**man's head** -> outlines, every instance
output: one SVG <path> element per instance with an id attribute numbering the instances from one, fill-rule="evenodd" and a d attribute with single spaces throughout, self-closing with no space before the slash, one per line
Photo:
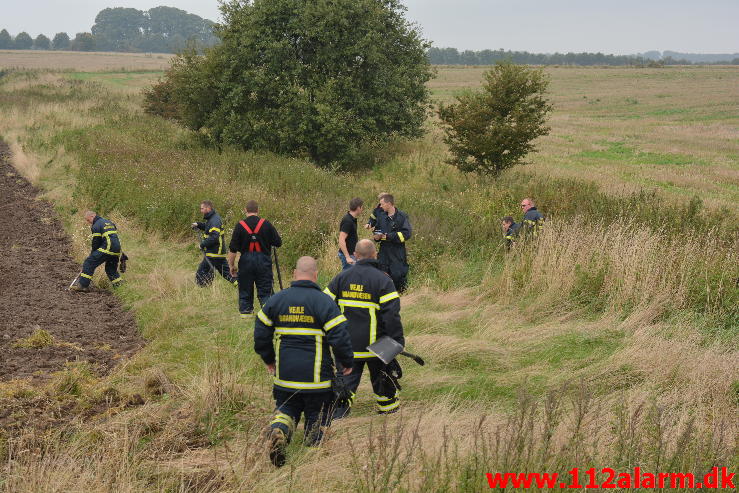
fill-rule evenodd
<path id="1" fill-rule="evenodd" d="M 88 210 L 83 213 L 83 216 L 85 220 L 88 224 L 92 224 L 94 220 L 94 219 L 97 215 L 95 211 Z"/>
<path id="2" fill-rule="evenodd" d="M 386 193 L 381 196 L 379 203 L 381 208 L 387 213 L 393 212 L 395 208 L 394 203 L 394 199 L 393 195 Z"/>
<path id="3" fill-rule="evenodd" d="M 521 202 L 520 206 L 523 212 L 525 213 L 530 209 L 535 206 L 535 205 L 532 199 L 528 198 L 524 198 Z"/>
<path id="4" fill-rule="evenodd" d="M 200 212 L 205 215 L 206 214 L 210 213 L 213 209 L 213 204 L 210 200 L 205 200 L 200 203 Z"/>
<path id="5" fill-rule="evenodd" d="M 383 197 L 381 196 L 387 195 L 387 192 L 383 192 L 379 193 L 377 197 L 378 201 Z"/>
<path id="6" fill-rule="evenodd" d="M 506 216 L 502 218 L 501 223 L 503 230 L 506 231 L 509 229 L 514 222 L 514 220 L 512 216 Z"/>
<path id="7" fill-rule="evenodd" d="M 350 211 L 358 214 L 362 212 L 364 201 L 360 198 L 356 197 L 352 199 L 351 199 L 349 203 L 349 209 Z"/>
<path id="8" fill-rule="evenodd" d="M 367 239 L 362 239 L 356 244 L 355 251 L 355 256 L 357 260 L 368 259 L 377 259 L 377 253 L 375 245 L 371 240 Z"/>
<path id="9" fill-rule="evenodd" d="M 246 205 L 245 210 L 247 214 L 254 214 L 258 213 L 259 208 L 258 207 L 258 203 L 253 200 L 249 200 Z"/>
<path id="10" fill-rule="evenodd" d="M 312 257 L 308 256 L 304 256 L 299 258 L 296 264 L 296 267 L 293 273 L 293 277 L 295 281 L 306 280 L 314 282 L 317 282 L 318 270 L 318 266 L 316 260 Z"/>

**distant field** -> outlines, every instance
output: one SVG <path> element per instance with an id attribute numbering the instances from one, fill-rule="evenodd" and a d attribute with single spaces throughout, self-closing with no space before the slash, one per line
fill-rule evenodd
<path id="1" fill-rule="evenodd" d="M 84 71 L 119 70 L 162 70 L 168 67 L 172 54 L 150 53 L 82 52 L 66 51 L 1 50 L 0 51 L 0 68 L 45 69 L 73 70 Z"/>

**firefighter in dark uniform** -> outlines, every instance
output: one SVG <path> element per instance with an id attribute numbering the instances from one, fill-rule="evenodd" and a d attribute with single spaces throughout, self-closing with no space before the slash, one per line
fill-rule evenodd
<path id="1" fill-rule="evenodd" d="M 87 223 L 91 225 L 92 237 L 90 254 L 85 260 L 77 282 L 70 286 L 71 291 L 87 292 L 91 283 L 95 269 L 103 264 L 108 277 L 114 287 L 118 287 L 123 280 L 118 272 L 119 261 L 122 253 L 120 241 L 116 225 L 112 222 L 99 216 L 94 211 L 85 211 L 84 216 Z"/>
<path id="2" fill-rule="evenodd" d="M 380 200 L 380 206 L 384 213 L 382 219 L 378 218 L 373 238 L 380 243 L 378 258 L 380 268 L 391 277 L 398 291 L 401 293 L 406 289 L 408 269 L 407 254 L 405 244 L 411 237 L 411 225 L 407 214 L 397 209 L 394 204 L 394 196 L 385 193 Z"/>
<path id="3" fill-rule="evenodd" d="M 507 216 L 501 219 L 501 225 L 504 233 L 504 237 L 506 244 L 506 249 L 510 250 L 513 245 L 515 240 L 518 235 L 521 225 L 515 222 L 512 216 Z"/>
<path id="4" fill-rule="evenodd" d="M 399 387 L 388 366 L 399 366 L 396 361 L 387 366 L 366 348 L 380 337 L 386 335 L 405 346 L 403 330 L 400 315 L 400 297 L 391 279 L 379 268 L 375 246 L 369 239 L 359 240 L 355 250 L 357 261 L 353 268 L 343 271 L 332 280 L 324 292 L 333 298 L 348 320 L 348 328 L 354 351 L 354 363 L 353 372 L 344 379 L 348 388 L 352 393 L 349 406 L 353 400 L 361 378 L 365 364 L 369 368 L 371 382 L 376 400 L 377 412 L 381 414 L 396 412 L 399 407 Z M 337 408 L 333 416 L 337 418 L 347 416 L 349 408 Z"/>
<path id="5" fill-rule="evenodd" d="M 381 206 L 379 202 L 382 196 L 387 194 L 383 192 L 378 195 L 378 203 L 370 215 L 369 219 L 365 226 L 366 229 L 371 229 L 373 230 L 378 229 L 378 224 L 383 224 L 384 222 L 385 213 Z"/>
<path id="6" fill-rule="evenodd" d="M 336 304 L 317 286 L 317 262 L 311 257 L 302 257 L 298 260 L 294 274 L 294 280 L 290 287 L 272 296 L 257 314 L 254 332 L 254 348 L 263 360 L 269 372 L 274 375 L 273 393 L 276 403 L 276 411 L 270 426 L 270 458 L 277 467 L 285 464 L 285 449 L 303 413 L 305 418 L 305 444 L 310 446 L 319 444 L 323 435 L 323 428 L 330 424 L 334 395 L 331 388 L 335 370 L 331 352 L 342 367 L 344 375 L 350 375 L 353 362 L 351 341 L 346 329 L 346 319 Z"/>
<path id="7" fill-rule="evenodd" d="M 220 215 L 214 210 L 212 202 L 205 200 L 200 205 L 200 211 L 204 216 L 204 221 L 192 223 L 193 229 L 202 231 L 202 235 L 199 249 L 203 250 L 205 258 L 202 260 L 196 272 L 195 279 L 197 284 L 202 287 L 210 285 L 214 278 L 214 269 L 226 279 L 230 283 L 237 284 L 236 279 L 230 275 L 228 264 L 226 258 L 225 233 Z"/>
<path id="8" fill-rule="evenodd" d="M 521 226 L 526 235 L 526 236 L 533 237 L 537 236 L 543 227 L 544 221 L 544 217 L 537 209 L 531 198 L 524 198 L 520 205 L 524 214 Z"/>
<path id="9" fill-rule="evenodd" d="M 282 246 L 282 241 L 278 233 L 270 222 L 258 216 L 258 204 L 252 200 L 246 204 L 246 218 L 237 223 L 234 229 L 229 247 L 227 259 L 231 276 L 236 277 L 238 271 L 239 305 L 239 310 L 243 319 L 253 313 L 254 287 L 256 286 L 257 295 L 262 306 L 266 303 L 273 291 L 273 277 L 271 257 L 271 248 Z M 235 263 L 236 253 L 241 253 L 237 270 Z"/>

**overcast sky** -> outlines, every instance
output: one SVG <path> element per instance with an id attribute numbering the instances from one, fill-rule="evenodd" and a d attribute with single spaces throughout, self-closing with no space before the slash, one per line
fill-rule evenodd
<path id="1" fill-rule="evenodd" d="M 424 36 L 437 46 L 476 50 L 501 48 L 534 52 L 579 52 L 583 51 L 626 54 L 655 50 L 668 50 L 696 53 L 739 53 L 739 0 L 444 0 L 405 0 L 408 18 L 421 26 Z M 7 28 L 13 36 L 24 30 L 33 36 L 43 33 L 51 37 L 57 32 L 66 31 L 72 36 L 76 33 L 90 30 L 97 12 L 107 7 L 132 7 L 144 10 L 160 5 L 173 6 L 212 20 L 218 20 L 219 13 L 217 0 L 0 0 L 0 29 Z"/>

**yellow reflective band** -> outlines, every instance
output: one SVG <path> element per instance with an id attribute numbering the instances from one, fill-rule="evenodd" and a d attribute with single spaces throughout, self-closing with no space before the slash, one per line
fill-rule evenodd
<path id="1" fill-rule="evenodd" d="M 103 249 L 102 247 L 96 250 L 106 254 L 114 256 L 119 256 L 122 254 L 119 252 L 113 252 L 109 250 L 105 249 Z"/>
<path id="2" fill-rule="evenodd" d="M 100 236 L 107 237 L 113 234 L 117 234 L 118 233 L 117 230 L 112 230 L 114 231 L 107 231 Z"/>
<path id="3" fill-rule="evenodd" d="M 376 219 L 376 216 L 372 213 L 370 216 L 371 219 Z"/>
<path id="4" fill-rule="evenodd" d="M 374 394 L 375 399 L 378 403 L 381 402 L 385 402 L 390 401 L 395 399 L 395 397 L 390 397 L 380 396 L 376 394 Z"/>
<path id="5" fill-rule="evenodd" d="M 216 231 L 220 233 L 222 232 L 222 230 L 216 227 L 211 228 L 208 232 L 209 232 L 209 233 L 213 231 Z"/>
<path id="6" fill-rule="evenodd" d="M 404 233 L 398 232 L 397 234 L 399 239 L 400 239 L 401 242 L 405 242 L 405 238 L 403 234 Z"/>
<path id="7" fill-rule="evenodd" d="M 345 316 L 342 314 L 329 321 L 324 324 L 324 330 L 328 332 L 329 330 L 347 320 Z"/>
<path id="8" fill-rule="evenodd" d="M 383 405 L 377 404 L 377 408 L 381 411 L 389 411 L 395 409 L 399 407 L 400 403 L 401 402 L 397 401 L 391 404 L 385 405 Z"/>
<path id="9" fill-rule="evenodd" d="M 122 281 L 122 278 L 120 277 L 118 278 L 117 278 L 111 281 L 113 283 L 118 283 Z"/>
<path id="10" fill-rule="evenodd" d="M 380 308 L 379 304 L 368 302 L 340 299 L 338 303 L 340 307 L 348 306 L 352 307 L 365 308 L 379 309 Z"/>
<path id="11" fill-rule="evenodd" d="M 369 352 L 354 352 L 354 358 L 366 359 L 367 358 L 373 358 L 377 356 L 373 353 Z"/>
<path id="12" fill-rule="evenodd" d="M 382 304 L 392 300 L 400 297 L 398 292 L 396 291 L 392 292 L 380 297 L 379 301 L 381 305 Z"/>
<path id="13" fill-rule="evenodd" d="M 333 299 L 335 300 L 336 298 L 336 296 L 332 293 L 328 287 L 326 288 L 325 288 L 323 292 L 328 295 Z"/>
<path id="14" fill-rule="evenodd" d="M 286 425 L 291 431 L 294 429 L 295 425 L 293 418 L 288 415 L 281 413 L 277 414 L 270 423 L 271 424 L 281 423 Z"/>
<path id="15" fill-rule="evenodd" d="M 275 329 L 275 333 L 279 334 L 288 335 L 301 335 L 316 336 L 320 338 L 324 337 L 324 333 L 321 329 L 303 328 L 291 328 L 279 327 Z"/>
<path id="16" fill-rule="evenodd" d="M 514 239 L 513 238 L 513 236 L 511 235 L 507 235 L 506 234 L 505 239 L 510 240 Z"/>
<path id="17" fill-rule="evenodd" d="M 282 340 L 279 334 L 275 334 L 275 375 L 274 379 L 276 380 L 279 379 L 280 360 L 281 344 Z"/>
<path id="18" fill-rule="evenodd" d="M 92 279 L 94 278 L 90 275 L 86 275 L 88 274 L 81 273 L 80 276 L 85 278 L 93 280 Z"/>
<path id="19" fill-rule="evenodd" d="M 228 255 L 224 254 L 208 253 L 204 254 L 208 257 L 215 258 L 226 258 L 227 256 Z"/>
<path id="20" fill-rule="evenodd" d="M 315 389 L 330 388 L 331 384 L 331 380 L 319 382 L 302 382 L 286 381 L 275 377 L 274 384 L 284 387 L 288 388 L 299 389 Z"/>
<path id="21" fill-rule="evenodd" d="M 256 316 L 267 326 L 272 326 L 273 324 L 272 320 L 267 317 L 261 309 Z"/>
<path id="22" fill-rule="evenodd" d="M 369 343 L 371 346 L 376 340 L 377 327 L 376 310 L 369 310 L 370 318 L 370 324 Z"/>
<path id="23" fill-rule="evenodd" d="M 93 233 L 92 232 L 91 237 L 100 237 L 103 235 L 100 233 Z"/>
<path id="24" fill-rule="evenodd" d="M 321 378 L 322 356 L 323 340 L 322 336 L 315 336 L 315 352 L 314 367 L 314 371 L 313 382 L 320 382 Z"/>

